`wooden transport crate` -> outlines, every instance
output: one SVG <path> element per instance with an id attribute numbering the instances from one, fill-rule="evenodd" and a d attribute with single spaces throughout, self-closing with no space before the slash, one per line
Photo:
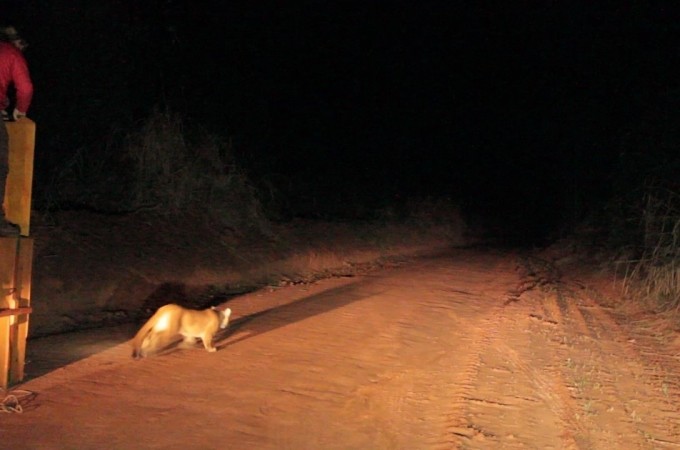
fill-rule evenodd
<path id="1" fill-rule="evenodd" d="M 29 319 L 29 315 L 32 310 L 30 305 L 33 250 L 33 240 L 29 238 L 35 138 L 36 124 L 29 119 L 25 118 L 17 121 L 0 124 L 7 127 L 9 138 L 9 174 L 6 181 L 5 198 L 1 199 L 7 219 L 19 226 L 21 237 L 0 237 L 0 387 L 4 389 L 23 380 Z"/>

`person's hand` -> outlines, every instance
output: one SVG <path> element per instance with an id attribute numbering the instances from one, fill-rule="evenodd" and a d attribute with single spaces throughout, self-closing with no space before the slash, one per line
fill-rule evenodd
<path id="1" fill-rule="evenodd" d="M 13 117 L 15 121 L 26 117 L 26 113 L 24 112 L 22 112 L 15 108 L 13 112 Z"/>
<path id="2" fill-rule="evenodd" d="M 3 121 L 9 121 L 9 116 L 6 110 L 5 111 L 4 109 L 0 111 L 1 116 Z"/>

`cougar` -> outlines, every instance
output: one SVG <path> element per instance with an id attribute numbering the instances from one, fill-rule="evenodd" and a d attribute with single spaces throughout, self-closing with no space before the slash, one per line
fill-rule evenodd
<path id="1" fill-rule="evenodd" d="M 175 304 L 169 304 L 159 308 L 156 312 L 140 329 L 132 341 L 133 349 L 132 358 L 142 358 L 163 348 L 171 343 L 173 339 L 181 335 L 186 343 L 194 343 L 197 337 L 201 339 L 205 348 L 209 353 L 217 350 L 212 343 L 213 336 L 220 330 L 227 327 L 231 313 L 231 309 L 218 310 L 213 307 L 203 310 L 188 309 Z"/>

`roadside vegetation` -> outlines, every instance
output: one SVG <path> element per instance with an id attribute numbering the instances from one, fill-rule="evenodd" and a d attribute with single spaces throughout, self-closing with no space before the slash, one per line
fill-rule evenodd
<path id="1" fill-rule="evenodd" d="M 665 106 L 654 112 L 626 133 L 622 143 L 618 165 L 612 181 L 613 194 L 601 213 L 600 222 L 606 225 L 605 241 L 608 248 L 616 253 L 615 262 L 617 272 L 629 298 L 635 301 L 639 307 L 663 313 L 676 325 L 680 325 L 680 178 L 680 117 L 670 98 Z"/>
<path id="2" fill-rule="evenodd" d="M 626 294 L 644 308 L 670 314 L 673 321 L 680 324 L 680 193 L 666 187 L 650 186 L 645 188 L 637 205 L 630 211 L 631 215 L 621 222 L 626 224 L 626 232 L 631 237 L 628 243 L 619 247 L 620 254 L 616 259 L 617 273 L 621 278 Z"/>
<path id="3" fill-rule="evenodd" d="M 227 227 L 240 230 L 267 232 L 267 220 L 260 204 L 256 190 L 243 169 L 235 160 L 230 142 L 200 128 L 187 126 L 179 115 L 169 111 L 156 110 L 133 131 L 121 137 L 111 137 L 104 148 L 93 151 L 86 147 L 77 152 L 56 171 L 49 187 L 40 202 L 47 210 L 68 208 L 118 214 L 152 210 L 170 220 L 178 214 L 203 214 Z"/>
<path id="4" fill-rule="evenodd" d="M 289 220 L 298 217 L 298 211 L 280 199 L 283 191 L 271 183 L 258 185 L 249 175 L 235 154 L 231 141 L 199 127 L 187 124 L 178 113 L 157 109 L 132 132 L 120 136 L 114 133 L 103 148 L 93 149 L 87 146 L 53 169 L 48 187 L 40 191 L 36 203 L 41 211 L 80 210 L 116 215 L 152 211 L 168 220 L 181 216 L 201 216 L 240 235 L 271 235 L 271 221 Z M 393 224 L 408 225 L 421 231 L 430 226 L 436 226 L 439 233 L 446 225 L 452 235 L 460 236 L 463 231 L 461 212 L 454 200 L 426 197 L 393 200 L 368 209 L 359 199 L 348 198 L 341 207 L 345 214 L 336 214 L 341 209 L 331 201 L 317 206 L 323 220 L 323 211 L 337 212 L 327 221 L 370 222 L 373 230 L 384 226 L 386 233 Z"/>

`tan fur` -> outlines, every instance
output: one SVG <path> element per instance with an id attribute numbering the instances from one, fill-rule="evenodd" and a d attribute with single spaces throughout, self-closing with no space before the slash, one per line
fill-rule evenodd
<path id="1" fill-rule="evenodd" d="M 231 313 L 231 309 L 219 310 L 212 308 L 201 310 L 187 309 L 175 304 L 169 304 L 159 308 L 156 312 L 140 329 L 132 341 L 133 349 L 132 358 L 142 358 L 161 349 L 169 344 L 179 336 L 183 337 L 185 342 L 192 343 L 199 337 L 202 341 L 205 348 L 209 353 L 217 350 L 212 344 L 212 339 L 219 329 L 223 329 L 227 327 Z"/>

